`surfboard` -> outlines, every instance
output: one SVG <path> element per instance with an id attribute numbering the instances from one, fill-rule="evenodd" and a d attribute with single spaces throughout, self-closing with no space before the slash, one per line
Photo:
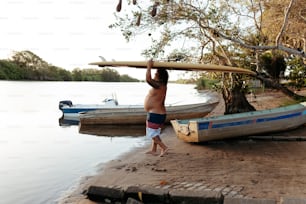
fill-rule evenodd
<path id="1" fill-rule="evenodd" d="M 153 69 L 163 68 L 164 69 L 174 70 L 191 71 L 198 71 L 219 72 L 228 72 L 245 74 L 252 75 L 256 75 L 256 73 L 250 70 L 242 68 L 236 67 L 218 65 L 210 64 L 195 64 L 191 63 L 171 62 L 166 62 L 154 61 L 153 64 Z M 100 67 L 123 67 L 146 68 L 147 66 L 147 61 L 102 61 L 98 62 L 93 62 L 88 64 L 91 65 L 96 65 Z"/>

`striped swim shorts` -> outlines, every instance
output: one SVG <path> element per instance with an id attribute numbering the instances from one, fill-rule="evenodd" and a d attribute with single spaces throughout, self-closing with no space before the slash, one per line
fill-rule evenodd
<path id="1" fill-rule="evenodd" d="M 153 138 L 160 135 L 161 133 L 161 129 L 163 125 L 165 122 L 166 118 L 166 114 L 165 114 L 147 113 L 146 130 L 146 136 L 150 138 Z"/>

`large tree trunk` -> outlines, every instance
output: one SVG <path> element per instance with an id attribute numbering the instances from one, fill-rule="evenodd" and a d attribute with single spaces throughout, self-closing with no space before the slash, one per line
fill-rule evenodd
<path id="1" fill-rule="evenodd" d="M 222 93 L 225 104 L 225 110 L 224 114 L 242 113 L 245 112 L 253 111 L 257 110 L 247 101 L 245 94 L 245 90 L 243 86 L 243 82 L 240 76 L 236 74 L 234 74 L 230 76 L 231 81 L 229 85 L 224 85 L 222 88 Z"/>
<path id="2" fill-rule="evenodd" d="M 243 112 L 255 111 L 256 110 L 247 100 L 244 93 L 243 93 L 239 87 L 234 87 L 231 89 L 225 88 L 225 86 L 222 90 L 223 98 L 225 102 L 225 110 L 224 114 L 242 113 Z"/>

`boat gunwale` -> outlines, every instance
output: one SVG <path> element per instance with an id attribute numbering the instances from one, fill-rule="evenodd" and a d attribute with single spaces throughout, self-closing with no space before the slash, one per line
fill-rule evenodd
<path id="1" fill-rule="evenodd" d="M 119 114 L 130 114 L 141 115 L 145 114 L 146 116 L 146 113 L 143 108 L 139 109 L 138 108 L 136 109 L 131 108 L 129 109 L 119 109 L 106 110 L 102 109 L 85 112 L 80 114 L 80 118 L 84 118 L 99 117 L 96 115 L 104 114 L 100 117 L 103 118 L 110 115 Z M 174 114 L 178 111 L 188 112 L 190 109 L 193 110 L 195 109 L 196 110 L 192 112 L 198 112 L 198 110 L 196 109 L 206 107 L 210 109 L 211 109 L 211 106 L 215 106 L 220 102 L 218 101 L 215 101 L 207 103 L 206 102 L 194 104 L 188 104 L 173 106 L 169 109 L 169 107 L 166 107 L 167 111 L 167 115 L 170 114 Z"/>
<path id="2" fill-rule="evenodd" d="M 295 111 L 302 111 L 306 108 L 306 104 L 298 103 L 299 104 L 294 104 L 292 105 L 269 109 L 263 110 L 252 111 L 248 112 L 231 114 L 225 115 L 212 116 L 199 118 L 176 120 L 176 122 L 180 125 L 188 124 L 194 122 L 198 123 L 215 122 L 232 119 L 235 120 L 243 119 L 247 117 L 254 117 L 259 116 L 263 117 L 267 116 L 271 116 L 271 114 L 276 115 L 279 113 L 289 113 Z"/>

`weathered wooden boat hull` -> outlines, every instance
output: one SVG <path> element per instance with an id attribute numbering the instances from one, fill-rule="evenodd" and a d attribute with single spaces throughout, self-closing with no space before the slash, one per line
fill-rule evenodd
<path id="1" fill-rule="evenodd" d="M 186 120 L 172 120 L 171 123 L 176 133 L 177 137 L 187 142 L 202 142 L 244 136 L 283 131 L 294 129 L 306 123 L 306 102 L 273 109 L 227 115 L 203 118 L 198 118 Z"/>
<path id="2" fill-rule="evenodd" d="M 128 125 L 145 124 L 147 115 L 143 108 L 142 110 L 130 108 L 132 109 L 128 109 L 122 110 L 117 109 L 110 111 L 103 111 L 99 110 L 95 111 L 91 111 L 86 113 L 80 114 L 80 123 L 84 125 L 116 125 L 121 124 Z M 218 103 L 218 101 L 212 101 L 212 102 L 193 104 L 184 105 L 170 106 L 167 107 L 167 116 L 166 123 L 170 123 L 170 120 L 179 119 L 184 119 L 198 117 L 202 117 L 206 115 L 213 110 Z"/>
<path id="3" fill-rule="evenodd" d="M 73 104 L 72 101 L 68 100 L 60 101 L 59 104 L 59 108 L 62 112 L 63 114 L 62 116 L 65 120 L 76 121 L 78 122 L 79 120 L 80 113 L 82 113 L 99 110 L 107 112 L 115 110 L 120 111 L 128 109 L 143 110 L 143 105 L 118 105 L 118 103 L 117 99 L 105 99 L 102 104 Z"/>
<path id="4" fill-rule="evenodd" d="M 121 125 L 118 129 L 118 125 L 89 125 L 79 124 L 79 133 L 84 134 L 99 136 L 107 136 L 111 137 L 130 136 L 134 137 L 143 136 L 145 135 L 145 125 Z"/>
<path id="5" fill-rule="evenodd" d="M 80 116 L 87 113 L 96 111 L 101 112 L 110 113 L 119 112 L 123 112 L 127 110 L 136 111 L 141 111 L 145 108 L 141 105 L 122 105 L 118 106 L 105 108 L 100 107 L 95 109 L 94 108 L 90 109 L 79 109 L 77 110 L 72 108 L 69 110 L 73 113 L 71 113 L 67 111 L 63 113 L 63 117 L 66 119 L 71 120 L 80 121 Z M 72 112 L 73 111 L 75 112 Z"/>

